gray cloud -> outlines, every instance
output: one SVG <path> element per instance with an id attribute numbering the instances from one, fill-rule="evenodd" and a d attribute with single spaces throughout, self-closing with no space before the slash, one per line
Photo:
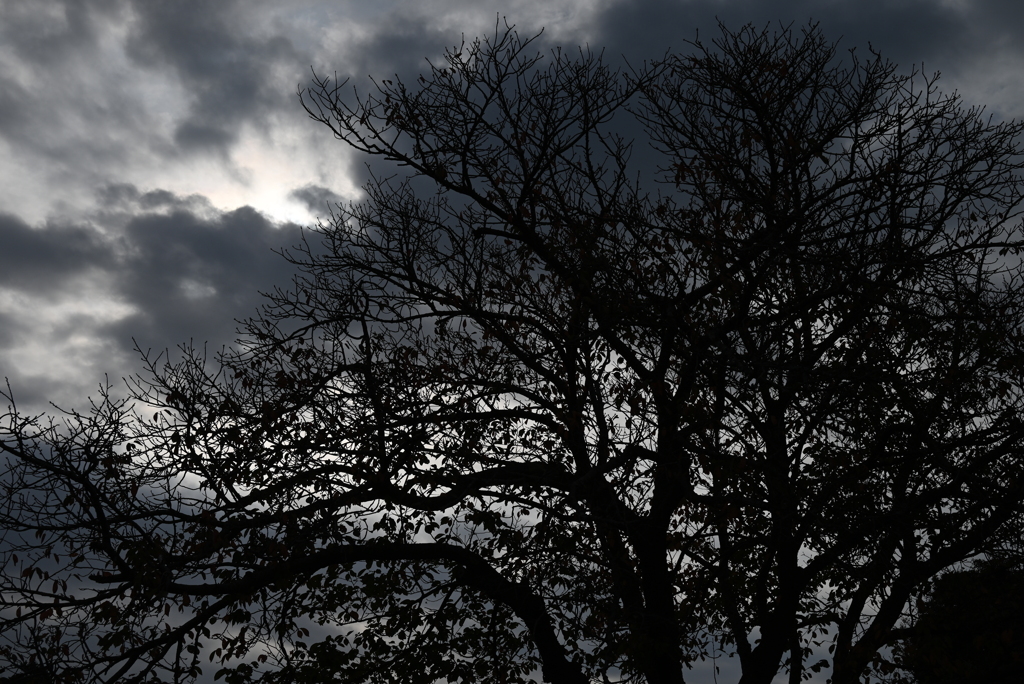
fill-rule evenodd
<path id="1" fill-rule="evenodd" d="M 289 193 L 289 197 L 301 202 L 308 210 L 312 214 L 316 216 L 323 216 L 330 215 L 336 205 L 342 202 L 342 197 L 328 188 L 312 184 L 308 184 L 302 187 L 294 189 Z"/>
<path id="2" fill-rule="evenodd" d="M 909 64 L 929 61 L 937 51 L 947 57 L 956 46 L 957 11 L 932 0 L 832 2 L 821 3 L 815 0 L 779 0 L 770 4 L 751 0 L 649 0 L 637 3 L 618 2 L 599 15 L 596 40 L 612 55 L 624 54 L 632 60 L 658 58 L 666 51 L 687 52 L 691 49 L 686 43 L 699 36 L 705 44 L 718 36 L 717 22 L 721 20 L 728 28 L 737 28 L 746 24 L 775 27 L 790 25 L 797 27 L 819 21 L 827 37 L 842 40 L 842 44 L 866 52 L 869 42 L 883 49 L 884 55 L 896 62 Z"/>
<path id="3" fill-rule="evenodd" d="M 869 43 L 905 69 L 924 61 L 926 71 L 942 70 L 942 89 L 961 88 L 969 102 L 991 103 L 998 116 L 1024 113 L 1021 78 L 1024 46 L 1013 33 L 1024 20 L 1024 4 L 1010 0 L 778 0 L 621 0 L 599 3 L 568 0 L 556 4 L 517 0 L 473 3 L 439 0 L 340 3 L 311 0 L 225 2 L 122 0 L 0 0 L 0 144 L 0 248 L 5 258 L 0 290 L 11 294 L 0 312 L 0 373 L 36 378 L 38 387 L 58 387 L 34 370 L 29 341 L 62 349 L 75 378 L 117 369 L 130 355 L 131 336 L 154 348 L 193 338 L 220 344 L 234 338 L 234 319 L 250 314 L 260 302 L 257 290 L 288 282 L 290 267 L 269 249 L 296 241 L 296 226 L 281 224 L 280 215 L 302 220 L 325 214 L 367 179 L 366 159 L 352 154 L 305 118 L 294 98 L 295 85 L 308 82 L 310 64 L 320 73 L 349 77 L 365 91 L 368 75 L 391 79 L 396 72 L 410 85 L 446 47 L 491 32 L 500 11 L 526 35 L 546 24 L 538 49 L 559 45 L 571 49 L 586 40 L 614 63 L 624 56 L 634 63 L 685 47 L 699 29 L 705 41 L 717 35 L 716 18 L 732 26 L 820 22 L 826 35 L 865 52 Z M 649 149 L 637 145 L 633 161 L 646 168 L 656 163 Z M 245 204 L 281 210 L 274 220 Z M 637 132 L 623 116 L 622 129 L 628 136 Z"/>
<path id="4" fill-rule="evenodd" d="M 94 229 L 86 226 L 51 223 L 40 229 L 33 228 L 16 216 L 0 214 L 0 244 L 3 248 L 3 266 L 0 270 L 0 287 L 8 287 L 40 293 L 56 293 L 71 280 L 91 268 L 107 269 L 113 267 L 115 262 L 105 237 Z"/>
<path id="5" fill-rule="evenodd" d="M 115 218 L 119 216 L 126 220 L 136 214 L 161 210 L 201 214 L 205 215 L 218 212 L 204 195 L 198 194 L 181 196 L 165 189 L 156 189 L 142 192 L 133 183 L 111 183 L 98 188 L 95 193 L 98 209 L 93 215 L 100 218 L 101 223 L 108 225 L 120 225 Z"/>
<path id="6" fill-rule="evenodd" d="M 113 380 L 139 368 L 132 337 L 144 348 L 163 349 L 191 339 L 215 349 L 235 339 L 235 320 L 252 314 L 262 301 L 257 291 L 288 284 L 293 268 L 271 251 L 297 242 L 298 229 L 245 205 L 262 199 L 255 190 L 239 199 L 245 189 L 279 185 L 279 195 L 322 217 L 346 187 L 366 181 L 365 159 L 351 155 L 305 118 L 294 99 L 295 85 L 308 82 L 310 64 L 321 74 L 349 76 L 364 89 L 367 75 L 390 79 L 397 72 L 410 85 L 446 47 L 488 32 L 500 11 L 526 35 L 546 23 L 538 48 L 560 45 L 570 49 L 587 40 L 614 62 L 625 55 L 633 64 L 678 49 L 699 30 L 706 41 L 717 34 L 716 18 L 732 26 L 820 22 L 825 35 L 864 52 L 870 43 L 905 69 L 924 61 L 926 71 L 942 70 L 944 90 L 960 87 L 971 101 L 992 102 L 999 115 L 1024 115 L 1024 89 L 1019 87 L 1024 47 L 1017 34 L 1024 21 L 1024 4 L 1016 0 L 615 0 L 608 2 L 456 1 L 221 0 L 0 0 L 0 353 L 0 377 L 8 376 L 24 405 L 45 408 L 45 399 L 76 407 L 108 372 Z M 638 147 L 634 160 L 643 166 L 653 164 L 649 149 Z"/>
<path id="7" fill-rule="evenodd" d="M 235 319 L 252 315 L 263 301 L 258 290 L 267 291 L 276 285 L 287 286 L 293 272 L 292 267 L 274 251 L 298 242 L 298 227 L 294 225 L 278 227 L 249 206 L 217 215 L 212 221 L 181 210 L 165 215 L 144 215 L 133 218 L 126 227 L 125 238 L 133 256 L 114 273 L 117 291 L 138 311 L 108 327 L 108 334 L 123 344 L 133 336 L 147 346 L 167 345 L 169 341 L 180 342 L 183 334 L 197 341 L 209 341 L 218 345 L 234 341 Z"/>
<path id="8" fill-rule="evenodd" d="M 312 58 L 302 53 L 282 31 L 289 27 L 273 20 L 262 3 L 119 0 L 70 0 L 42 3 L 29 0 L 0 0 L 0 136 L 5 154 L 0 156 L 0 176 L 11 181 L 0 184 L 0 211 L 14 212 L 34 223 L 61 207 L 81 212 L 97 184 L 130 180 L 183 187 L 182 175 L 194 171 L 197 158 L 204 165 L 204 176 L 219 174 L 218 184 L 245 188 L 260 176 L 249 166 L 256 143 L 277 155 L 275 136 L 287 138 L 302 127 L 303 116 L 295 98 L 296 84 L 307 79 Z M 61 188 L 51 195 L 42 188 Z"/>
<path id="9" fill-rule="evenodd" d="M 74 151 L 65 145 L 71 131 L 83 125 L 100 127 L 114 123 L 124 133 L 132 129 L 130 123 L 138 108 L 126 98 L 116 81 L 106 81 L 96 67 L 105 61 L 101 37 L 112 26 L 124 20 L 123 3 L 118 0 L 73 1 L 40 3 L 29 0 L 4 0 L 3 5 L 4 19 L 0 24 L 0 39 L 6 53 L 0 61 L 0 134 L 7 143 L 58 162 L 67 162 L 84 154 L 95 158 L 111 155 L 109 141 L 78 139 Z"/>
<path id="10" fill-rule="evenodd" d="M 54 0 L 45 4 L 28 0 L 4 0 L 4 20 L 0 25 L 0 34 L 3 38 L 5 46 L 29 62 L 51 66 L 55 66 L 86 53 L 93 53 L 98 46 L 99 22 L 109 21 L 123 10 L 123 0 L 94 0 L 83 2 L 76 0 Z"/>
<path id="11" fill-rule="evenodd" d="M 163 350 L 191 340 L 216 350 L 235 341 L 237 320 L 253 315 L 264 301 L 260 292 L 289 284 L 295 269 L 275 251 L 292 246 L 301 239 L 298 225 L 276 223 L 249 207 L 219 212 L 201 195 L 182 197 L 163 190 L 143 192 L 128 183 L 104 187 L 98 194 L 100 209 L 72 225 L 54 221 L 33 228 L 15 216 L 0 215 L 0 238 L 6 265 L 0 272 L 0 292 L 6 305 L 0 311 L 0 377 L 8 376 L 23 400 L 37 402 L 48 392 L 80 399 L 107 373 L 115 377 L 131 369 L 125 364 L 135 356 L 134 346 Z M 70 371 L 64 371 L 59 382 L 54 376 L 74 358 Z"/>
<path id="12" fill-rule="evenodd" d="M 140 0 L 133 5 L 135 18 L 127 44 L 128 54 L 138 63 L 155 70 L 169 69 L 178 75 L 192 100 L 186 119 L 176 124 L 174 141 L 187 151 L 226 151 L 237 139 L 240 127 L 245 122 L 262 123 L 268 112 L 284 109 L 295 110 L 292 93 L 278 88 L 279 82 L 271 77 L 282 64 L 296 82 L 303 77 L 309 59 L 300 56 L 287 38 L 279 35 L 247 35 L 238 30 L 250 8 L 243 3 L 233 2 L 210 3 L 199 0 L 181 0 L 177 2 L 151 2 Z"/>
<path id="13" fill-rule="evenodd" d="M 343 69 L 358 82 L 368 76 L 379 78 L 389 78 L 395 74 L 409 76 L 412 81 L 416 75 L 429 71 L 428 59 L 432 59 L 435 64 L 445 48 L 457 45 L 463 40 L 461 32 L 429 25 L 414 14 L 389 15 L 386 21 L 380 21 L 374 30 L 345 50 Z"/>
<path id="14" fill-rule="evenodd" d="M 871 45 L 905 72 L 923 63 L 925 73 L 943 72 L 942 89 L 971 91 L 979 71 L 988 77 L 1000 69 L 1017 72 L 1024 57 L 1024 44 L 1019 39 L 1019 27 L 1024 20 L 1024 4 L 1010 0 L 967 0 L 958 3 L 939 0 L 855 0 L 824 2 L 817 0 L 780 0 L 766 4 L 757 0 L 646 0 L 642 2 L 616 2 L 594 17 L 595 42 L 606 49 L 609 55 L 625 55 L 633 61 L 660 57 L 667 50 L 688 52 L 687 41 L 699 36 L 706 43 L 717 37 L 719 19 L 732 29 L 750 23 L 756 26 L 804 25 L 817 21 L 828 39 L 839 40 L 841 48 L 855 48 L 864 55 Z M 1024 114 L 1024 96 L 1017 95 L 1018 109 L 1006 113 L 1011 116 Z M 968 96 L 985 94 L 968 92 Z"/>

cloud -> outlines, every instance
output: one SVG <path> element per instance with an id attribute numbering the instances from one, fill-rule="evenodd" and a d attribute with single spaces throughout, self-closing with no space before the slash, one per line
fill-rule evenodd
<path id="1" fill-rule="evenodd" d="M 145 129 L 140 123 L 146 108 L 132 97 L 131 84 L 107 44 L 124 18 L 117 2 L 63 2 L 41 3 L 24 0 L 8 0 L 3 5 L 4 19 L 0 26 L 0 110 L 0 137 L 7 148 L 7 164 L 0 163 L 0 172 L 17 167 L 23 175 L 51 174 L 64 169 L 120 163 L 125 160 L 124 137 Z"/>
<path id="2" fill-rule="evenodd" d="M 104 187 L 97 195 L 97 208 L 75 224 L 51 221 L 35 227 L 12 215 L 0 215 L 0 244 L 4 245 L 5 268 L 0 270 L 0 375 L 9 377 L 21 397 L 26 392 L 37 403 L 43 390 L 57 393 L 51 397 L 78 404 L 106 373 L 115 378 L 138 366 L 134 346 L 162 350 L 190 340 L 215 350 L 234 341 L 239 320 L 253 315 L 264 301 L 259 292 L 289 285 L 295 270 L 276 250 L 296 244 L 301 238 L 298 225 L 276 223 L 250 207 L 219 212 L 202 195 L 182 196 L 160 189 L 144 192 L 129 183 Z"/>
<path id="3" fill-rule="evenodd" d="M 682 53 L 690 49 L 686 43 L 699 36 L 706 44 L 718 36 L 717 21 L 733 29 L 749 23 L 759 27 L 801 26 L 818 21 L 826 38 L 840 41 L 840 49 L 856 48 L 860 55 L 867 55 L 870 46 L 880 51 L 883 57 L 896 63 L 904 74 L 921 65 L 927 75 L 941 70 L 940 89 L 947 92 L 960 91 L 968 103 L 987 104 L 1000 116 L 1024 115 L 1023 79 L 1024 45 L 1019 39 L 1018 28 L 1024 20 L 1024 4 L 1007 0 L 864 0 L 780 0 L 766 4 L 757 0 L 646 0 L 642 2 L 615 2 L 594 15 L 594 43 L 605 48 L 609 56 L 626 55 L 632 62 L 659 57 L 669 49 Z"/>
<path id="4" fill-rule="evenodd" d="M 537 49 L 588 44 L 614 62 L 659 57 L 668 49 L 683 50 L 698 30 L 705 41 L 716 35 L 716 17 L 731 25 L 821 21 L 825 35 L 866 53 L 869 43 L 905 69 L 924 61 L 926 70 L 943 69 L 942 90 L 962 89 L 966 102 L 990 103 L 999 117 L 1024 112 L 1024 46 L 1013 33 L 1024 17 L 1024 5 L 1006 0 L 780 0 L 774 3 L 738 0 L 569 0 L 557 3 L 517 0 L 468 4 L 454 0 L 351 2 L 250 0 L 151 2 L 147 0 L 1 0 L 4 19 L 0 24 L 0 245 L 6 261 L 0 272 L 0 372 L 36 378 L 38 387 L 58 387 L 55 359 L 70 386 L 136 367 L 130 337 L 149 347 L 169 346 L 193 338 L 219 345 L 234 338 L 235 319 L 252 313 L 261 301 L 256 291 L 289 281 L 289 266 L 269 250 L 297 240 L 296 222 L 327 215 L 332 204 L 354 198 L 367 178 L 366 159 L 329 140 L 329 132 L 306 119 L 295 99 L 296 85 L 308 83 L 310 65 L 323 75 L 349 76 L 365 92 L 368 75 L 391 79 L 396 72 L 410 85 L 446 47 L 492 33 L 502 16 L 528 36 L 545 27 Z M 637 145 L 632 161 L 646 168 L 658 162 L 650 149 Z"/>
<path id="5" fill-rule="evenodd" d="M 274 251 L 298 242 L 298 227 L 294 225 L 277 226 L 250 207 L 244 207 L 207 219 L 179 209 L 165 215 L 151 214 L 134 217 L 125 228 L 124 238 L 133 254 L 113 275 L 116 290 L 134 309 L 134 313 L 109 326 L 109 334 L 122 342 L 133 337 L 147 345 L 159 345 L 185 334 L 193 339 L 222 344 L 234 340 L 235 320 L 253 315 L 263 300 L 258 292 L 289 284 L 294 269 Z"/>
<path id="6" fill-rule="evenodd" d="M 885 47 L 887 55 L 896 61 L 919 62 L 936 50 L 948 50 L 957 22 L 957 11 L 934 0 L 909 0 L 894 3 L 883 0 L 866 0 L 855 2 L 804 0 L 782 0 L 766 3 L 750 0 L 648 0 L 640 3 L 619 2 L 600 14 L 597 20 L 596 41 L 613 54 L 625 54 L 634 59 L 659 57 L 667 50 L 686 52 L 690 50 L 687 44 L 699 35 L 703 42 L 709 42 L 718 36 L 717 21 L 732 29 L 751 23 L 758 27 L 800 26 L 819 21 L 825 35 L 833 40 L 843 38 L 844 45 L 866 51 L 868 42 Z"/>
<path id="7" fill-rule="evenodd" d="M 227 153 L 245 124 L 265 124 L 267 115 L 277 110 L 295 108 L 291 85 L 303 77 L 308 59 L 300 55 L 287 37 L 264 31 L 246 32 L 249 5 L 236 2 L 209 3 L 202 0 L 186 0 L 172 3 L 141 0 L 133 4 L 134 16 L 126 43 L 127 53 L 136 63 L 162 73 L 170 71 L 177 75 L 190 99 L 185 117 L 174 125 L 174 142 L 186 151 Z M 281 88 L 282 82 L 277 77 L 280 65 L 290 74 L 289 89 Z"/>
<path id="8" fill-rule="evenodd" d="M 121 12 L 124 3 L 119 0 L 93 0 L 89 3 L 75 0 L 57 0 L 41 3 L 30 0 L 4 0 L 4 21 L 0 26 L 0 32 L 7 47 L 27 61 L 44 65 L 57 66 L 84 53 L 92 53 L 98 48 L 101 24 L 114 19 Z"/>
<path id="9" fill-rule="evenodd" d="M 302 203 L 312 215 L 318 215 L 329 214 L 337 204 L 343 201 L 342 197 L 328 188 L 311 184 L 290 191 L 289 197 Z"/>
<path id="10" fill-rule="evenodd" d="M 40 229 L 34 229 L 18 217 L 0 213 L 0 243 L 3 247 L 3 267 L 0 271 L 0 286 L 51 295 L 67 287 L 68 283 L 90 268 L 110 268 L 114 263 L 111 252 L 102 234 L 88 226 L 51 223 Z"/>
<path id="11" fill-rule="evenodd" d="M 312 127 L 306 126 L 295 96 L 296 85 L 307 79 L 312 58 L 295 48 L 285 26 L 271 18 L 259 2 L 152 2 L 137 0 L 82 0 L 40 3 L 27 0 L 2 0 L 4 21 L 0 23 L 0 179 L 0 209 L 34 223 L 57 213 L 73 218 L 87 207 L 98 184 L 127 181 L 190 193 L 198 190 L 234 208 L 266 196 L 264 175 L 247 165 L 268 156 L 276 158 L 272 167 L 299 175 L 280 191 L 325 175 L 308 162 Z M 303 162 L 312 169 L 304 176 Z"/>

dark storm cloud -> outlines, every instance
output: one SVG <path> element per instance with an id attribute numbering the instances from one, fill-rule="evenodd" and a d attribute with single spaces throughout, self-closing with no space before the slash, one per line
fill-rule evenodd
<path id="1" fill-rule="evenodd" d="M 461 44 L 463 37 L 459 30 L 444 30 L 431 25 L 415 12 L 389 14 L 362 37 L 346 46 L 342 54 L 325 56 L 326 62 L 314 68 L 318 77 L 332 76 L 336 73 L 339 81 L 348 80 L 341 90 L 350 100 L 354 88 L 362 98 L 377 91 L 370 79 L 377 81 L 398 78 L 414 89 L 417 76 L 430 73 L 430 62 L 439 67 L 443 67 L 444 50 Z M 374 157 L 371 168 L 366 167 L 369 157 L 362 154 L 346 155 L 344 162 L 344 173 L 356 186 L 363 187 L 371 180 L 371 170 L 376 174 L 389 175 L 400 171 L 397 166 Z M 477 36 L 466 35 L 467 43 Z M 317 207 L 313 214 L 323 211 Z"/>
<path id="2" fill-rule="evenodd" d="M 707 43 L 718 36 L 717 20 L 734 29 L 749 23 L 759 27 L 804 26 L 817 21 L 828 39 L 840 40 L 842 49 L 855 48 L 864 55 L 870 44 L 905 71 L 923 62 L 928 74 L 938 68 L 945 72 L 953 72 L 968 59 L 999 49 L 1024 55 L 1024 44 L 1018 39 L 1019 28 L 1024 20 L 1024 4 L 1013 0 L 990 0 L 959 3 L 943 3 L 936 0 L 868 0 L 821 2 L 817 0 L 779 0 L 769 3 L 753 0 L 648 0 L 643 2 L 618 2 L 598 15 L 595 22 L 598 43 L 611 55 L 623 54 L 631 59 L 659 57 L 666 50 L 689 52 L 686 41 L 695 39 L 698 29 L 702 41 Z"/>
<path id="3" fill-rule="evenodd" d="M 115 263 L 109 242 L 92 227 L 51 222 L 40 229 L 32 228 L 18 217 L 0 213 L 0 243 L 3 255 L 3 266 L 0 270 L 0 287 L 9 287 L 38 293 L 59 291 L 72 279 L 93 268 L 110 269 Z"/>
<path id="4" fill-rule="evenodd" d="M 236 321 L 254 314 L 263 300 L 260 292 L 288 286 L 295 269 L 276 252 L 296 244 L 300 238 L 298 225 L 276 224 L 249 206 L 229 211 L 217 211 L 200 194 L 183 197 L 164 190 L 141 192 L 129 183 L 108 186 L 99 193 L 106 205 L 105 220 L 124 224 L 118 231 L 116 263 L 107 272 L 117 299 L 133 306 L 136 312 L 105 328 L 103 333 L 124 349 L 131 348 L 133 336 L 141 344 L 154 347 L 171 346 L 190 339 L 219 346 L 234 341 Z"/>
<path id="5" fill-rule="evenodd" d="M 200 343 L 208 341 L 217 346 L 233 342 L 237 320 L 253 315 L 263 300 L 259 292 L 288 286 L 294 270 L 275 250 L 291 246 L 299 240 L 298 227 L 291 224 L 279 227 L 248 206 L 207 219 L 181 210 L 165 215 L 154 214 L 135 217 L 126 226 L 124 238 L 133 255 L 113 274 L 118 293 L 139 311 L 108 327 L 107 334 L 123 345 L 129 345 L 132 336 L 145 346 L 167 346 L 192 339 Z"/>
<path id="6" fill-rule="evenodd" d="M 0 21 L 0 35 L 5 46 L 27 61 L 43 65 L 55 66 L 72 58 L 92 51 L 96 48 L 99 22 L 106 21 L 118 14 L 123 4 L 122 0 L 92 0 L 88 3 L 77 0 L 49 0 L 43 8 L 37 0 L 5 0 L 3 21 Z"/>
<path id="7" fill-rule="evenodd" d="M 612 55 L 624 54 L 628 57 L 658 58 L 667 50 L 684 53 L 693 50 L 685 42 L 694 40 L 699 30 L 701 41 L 708 43 L 719 35 L 717 24 L 719 20 L 732 30 L 749 23 L 759 27 L 804 26 L 813 21 L 820 22 L 825 35 L 834 40 L 843 36 L 846 46 L 866 50 L 868 40 L 875 44 L 884 44 L 901 55 L 889 55 L 895 62 L 913 54 L 911 61 L 918 62 L 934 50 L 936 42 L 948 46 L 950 30 L 956 26 L 956 13 L 931 0 L 909 0 L 902 2 L 883 0 L 867 0 L 855 2 L 823 2 L 804 0 L 779 0 L 770 4 L 753 0 L 651 0 L 640 3 L 617 3 L 601 14 L 597 22 L 599 43 Z"/>
<path id="8" fill-rule="evenodd" d="M 328 188 L 311 184 L 290 191 L 289 197 L 302 203 L 310 213 L 316 216 L 330 215 L 336 205 L 343 201 L 341 196 Z"/>
<path id="9" fill-rule="evenodd" d="M 207 198 L 198 194 L 182 196 L 163 189 L 157 189 L 141 192 L 133 183 L 110 183 L 99 188 L 96 192 L 98 209 L 97 216 L 102 224 L 118 225 L 117 217 L 127 220 L 133 215 L 160 210 L 164 212 L 171 211 L 182 213 L 209 214 L 217 212 Z"/>
<path id="10" fill-rule="evenodd" d="M 20 400 L 28 405 L 42 405 L 42 400 L 63 397 L 78 404 L 107 372 L 114 378 L 139 367 L 124 364 L 137 356 L 133 347 L 161 350 L 189 342 L 215 350 L 236 340 L 237 321 L 255 314 L 264 300 L 259 292 L 289 286 L 295 269 L 275 251 L 297 244 L 302 236 L 296 224 L 276 224 L 248 206 L 231 211 L 216 211 L 205 198 L 197 195 L 183 197 L 163 190 L 142 192 L 128 183 L 104 187 L 97 196 L 102 208 L 77 225 L 49 222 L 34 228 L 15 216 L 0 215 L 0 247 L 5 259 L 0 274 L 0 293 L 6 293 L 7 301 L 25 300 L 31 304 L 0 313 L 0 377 L 10 378 Z M 25 368 L 17 360 L 38 350 L 56 349 L 74 337 L 87 338 L 84 361 L 76 366 L 81 376 L 55 379 L 41 367 Z M 42 299 L 67 311 L 58 321 L 40 321 L 32 309 Z M 109 315 L 87 306 L 95 295 L 129 311 L 111 321 Z M 60 365 L 66 359 L 54 358 L 52 363 Z"/>
<path id="11" fill-rule="evenodd" d="M 115 125 L 122 133 L 131 130 L 138 108 L 112 83 L 101 87 L 82 78 L 83 74 L 101 76 L 97 66 L 103 61 L 100 36 L 106 26 L 123 20 L 124 3 L 120 0 L 93 0 L 89 2 L 70 0 L 41 3 L 33 0 L 5 0 L 0 18 L 0 42 L 5 52 L 0 71 L 0 137 L 15 148 L 23 148 L 43 157 L 39 162 L 66 164 L 85 157 L 92 159 L 119 157 L 119 150 L 111 148 L 108 139 L 77 139 L 74 148 L 64 144 L 70 127 Z"/>
<path id="12" fill-rule="evenodd" d="M 261 122 L 267 113 L 284 108 L 295 109 L 292 91 L 283 91 L 270 75 L 281 65 L 294 73 L 294 82 L 304 78 L 309 60 L 300 56 L 287 38 L 277 35 L 249 36 L 238 30 L 247 10 L 244 4 L 233 2 L 210 3 L 203 0 L 180 0 L 173 2 L 155 2 L 140 0 L 134 3 L 135 19 L 128 42 L 128 54 L 139 63 L 154 69 L 173 69 L 193 99 L 186 119 L 177 125 L 174 135 L 176 143 L 187 150 L 217 151 L 224 152 L 236 141 L 241 124 L 245 122 Z"/>
<path id="13" fill-rule="evenodd" d="M 374 31 L 345 52 L 345 62 L 342 68 L 358 82 L 370 75 L 377 79 L 390 78 L 396 74 L 415 76 L 429 71 L 428 59 L 437 65 L 445 47 L 453 47 L 461 43 L 462 35 L 458 30 L 444 30 L 424 25 L 423 20 L 414 14 L 388 15 L 387 21 L 379 23 Z M 475 36 L 466 36 L 469 40 Z"/>

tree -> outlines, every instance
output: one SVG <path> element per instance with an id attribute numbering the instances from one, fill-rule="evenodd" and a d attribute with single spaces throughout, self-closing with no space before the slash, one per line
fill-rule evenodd
<path id="1" fill-rule="evenodd" d="M 908 638 L 901 643 L 897 653 L 897 663 L 914 675 L 911 681 L 921 684 L 1010 684 L 1018 681 L 1024 668 L 1024 632 L 1020 617 L 1024 610 L 1024 570 L 1020 558 L 995 557 L 981 562 L 970 569 L 943 574 L 921 603 L 918 616 Z"/>
<path id="2" fill-rule="evenodd" d="M 7 456 L 3 595 L 6 658 L 16 668 L 59 662 L 62 681 L 157 681 L 161 670 L 184 682 L 211 659 L 226 682 L 514 681 L 679 683 L 693 662 L 726 651 L 739 655 L 743 684 L 768 683 L 782 670 L 796 683 L 829 666 L 836 684 L 856 683 L 894 642 L 912 596 L 943 570 L 986 551 L 1021 520 L 1024 480 L 1024 354 L 1020 216 L 1022 123 L 991 121 L 917 72 L 904 76 L 878 55 L 844 57 L 814 27 L 774 32 L 747 27 L 640 69 L 616 72 L 593 53 L 539 55 L 511 29 L 451 51 L 414 84 L 382 79 L 364 96 L 319 77 L 301 96 L 308 113 L 351 147 L 393 166 L 372 176 L 364 201 L 344 207 L 288 256 L 304 270 L 292 289 L 275 292 L 236 348 L 215 360 L 187 347 L 178 362 L 148 355 L 131 404 L 107 400 L 55 423 L 9 411 L 1 447 Z M 633 122 L 663 160 L 653 182 L 634 166 L 620 123 Z"/>

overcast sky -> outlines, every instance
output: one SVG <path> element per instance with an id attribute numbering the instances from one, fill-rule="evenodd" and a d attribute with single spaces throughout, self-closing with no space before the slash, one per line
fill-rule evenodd
<path id="1" fill-rule="evenodd" d="M 684 46 L 697 30 L 712 36 L 717 16 L 729 25 L 819 21 L 826 35 L 865 52 L 869 43 L 906 70 L 916 64 L 942 73 L 941 88 L 960 91 L 968 104 L 985 104 L 997 118 L 1024 117 L 1024 41 L 1018 39 L 1024 16 L 1021 0 L 507 0 L 503 2 L 455 0 L 203 0 L 0 0 L 0 377 L 7 376 L 24 407 L 43 407 L 48 398 L 66 406 L 80 405 L 107 373 L 113 381 L 140 369 L 132 338 L 145 348 L 171 347 L 190 338 L 217 347 L 233 340 L 234 320 L 248 316 L 259 304 L 258 292 L 289 281 L 289 267 L 271 250 L 295 243 L 299 228 L 326 214 L 328 201 L 358 199 L 357 160 L 301 110 L 295 92 L 315 70 L 345 77 L 416 75 L 448 45 L 492 31 L 499 12 L 525 34 L 544 28 L 545 44 L 572 47 L 585 43 L 637 62 Z"/>
<path id="2" fill-rule="evenodd" d="M 583 43 L 637 61 L 686 48 L 684 40 L 714 33 L 716 16 L 729 25 L 820 21 L 825 34 L 865 51 L 869 43 L 908 70 L 914 63 L 943 73 L 942 87 L 961 90 L 967 102 L 985 104 L 998 118 L 1024 115 L 1024 45 L 1016 34 L 1024 18 L 1024 4 L 1013 0 L 748 0 L 679 0 L 457 1 L 235 0 L 162 2 L 151 0 L 0 0 L 0 377 L 7 376 L 24 406 L 44 406 L 44 399 L 75 406 L 108 374 L 115 381 L 139 368 L 132 338 L 145 348 L 163 349 L 190 339 L 216 347 L 233 340 L 235 319 L 248 316 L 259 304 L 258 291 L 288 282 L 290 270 L 271 250 L 295 243 L 298 228 L 326 214 L 328 201 L 359 198 L 359 182 L 352 174 L 363 164 L 302 112 L 295 92 L 315 70 L 345 77 L 416 75 L 448 45 L 492 31 L 499 12 L 526 34 L 544 28 L 546 44 L 574 47 Z"/>

